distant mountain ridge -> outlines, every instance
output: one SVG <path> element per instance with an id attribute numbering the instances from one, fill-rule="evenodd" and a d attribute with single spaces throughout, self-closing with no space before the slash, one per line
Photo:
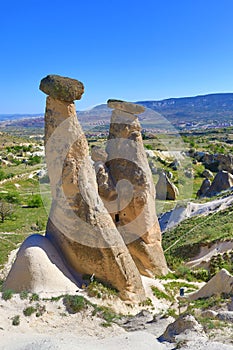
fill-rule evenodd
<path id="1" fill-rule="evenodd" d="M 213 94 L 202 95 L 191 97 L 172 98 L 160 100 L 140 101 L 134 102 L 144 106 L 158 113 L 159 113 L 175 126 L 183 125 L 183 128 L 190 124 L 194 124 L 203 127 L 207 124 L 211 125 L 215 125 L 221 124 L 226 126 L 233 125 L 233 93 L 215 93 Z M 111 113 L 111 109 L 108 108 L 106 104 L 102 104 L 94 107 L 94 108 L 84 111 L 77 111 L 80 122 L 84 125 L 104 125 L 109 124 Z M 25 115 L 15 115 L 0 115 L 0 120 L 1 124 L 14 126 L 12 125 L 16 124 L 18 128 L 22 122 L 24 127 L 27 127 L 27 124 L 32 124 L 32 120 L 27 120 L 34 117 L 35 121 L 35 124 L 41 125 L 37 118 L 43 120 L 43 114 Z M 142 125 L 148 114 L 148 118 L 151 122 L 157 116 L 152 113 L 148 113 L 141 118 Z"/>
<path id="2" fill-rule="evenodd" d="M 189 119 L 194 117 L 197 119 L 205 117 L 206 118 L 233 117 L 233 93 L 214 93 L 216 94 L 201 95 L 192 97 L 172 98 L 162 100 L 158 101 L 138 101 L 137 103 L 144 105 L 146 107 L 156 111 L 162 114 L 166 117 L 172 122 L 175 118 L 184 118 Z"/>

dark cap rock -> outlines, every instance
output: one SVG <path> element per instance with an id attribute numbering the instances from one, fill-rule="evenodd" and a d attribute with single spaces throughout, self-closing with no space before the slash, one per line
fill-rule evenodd
<path id="1" fill-rule="evenodd" d="M 145 110 L 145 108 L 141 105 L 136 104 L 119 100 L 111 99 L 110 98 L 107 102 L 109 108 L 121 110 L 132 114 L 140 114 L 144 112 Z"/>
<path id="2" fill-rule="evenodd" d="M 82 95 L 84 91 L 84 87 L 83 83 L 75 79 L 67 78 L 69 77 L 64 77 L 57 75 L 48 75 L 48 76 L 42 79 L 40 83 L 40 90 L 44 92 L 46 94 L 56 99 L 63 101 L 72 102 L 75 100 L 80 100 Z"/>

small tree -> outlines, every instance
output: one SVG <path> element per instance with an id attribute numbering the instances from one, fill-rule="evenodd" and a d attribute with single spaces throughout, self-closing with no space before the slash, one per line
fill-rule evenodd
<path id="1" fill-rule="evenodd" d="M 6 218 L 10 216 L 13 212 L 13 208 L 12 204 L 4 201 L 1 201 L 0 204 L 0 218 L 2 223 L 4 222 Z"/>
<path id="2" fill-rule="evenodd" d="M 42 206 L 43 204 L 41 197 L 39 194 L 34 194 L 36 195 L 32 195 L 28 200 L 28 207 L 34 208 L 38 208 Z"/>

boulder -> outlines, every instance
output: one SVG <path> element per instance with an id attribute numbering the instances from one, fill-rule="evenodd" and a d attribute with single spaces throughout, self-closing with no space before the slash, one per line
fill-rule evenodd
<path id="1" fill-rule="evenodd" d="M 189 295 L 188 298 L 191 300 L 196 300 L 202 298 L 207 298 L 216 295 L 224 293 L 229 294 L 233 293 L 233 277 L 227 270 L 223 269 L 222 269 L 209 281 L 198 291 Z"/>
<path id="2" fill-rule="evenodd" d="M 107 102 L 109 108 L 119 110 L 124 111 L 131 114 L 140 114 L 144 112 L 145 111 L 145 107 L 141 105 L 128 102 L 120 100 L 110 99 Z"/>
<path id="3" fill-rule="evenodd" d="M 230 303 L 227 305 L 228 311 L 233 311 L 233 297 L 232 295 Z"/>
<path id="4" fill-rule="evenodd" d="M 167 175 L 163 172 L 161 172 L 159 178 L 159 179 L 156 185 L 156 198 L 162 200 L 176 200 L 179 194 L 179 190 L 178 189 L 169 179 Z"/>
<path id="5" fill-rule="evenodd" d="M 194 178 L 194 173 L 192 169 L 187 169 L 184 171 L 184 175 L 188 178 Z"/>
<path id="6" fill-rule="evenodd" d="M 209 170 L 207 169 L 206 169 L 202 172 L 202 176 L 206 178 L 207 179 L 213 179 L 214 177 L 213 173 Z"/>
<path id="7" fill-rule="evenodd" d="M 205 196 L 211 185 L 211 183 L 209 179 L 207 178 L 205 179 L 204 179 L 200 188 L 197 193 L 197 197 L 200 197 L 198 198 Z"/>
<path id="8" fill-rule="evenodd" d="M 149 164 L 151 172 L 153 175 L 157 174 L 157 169 L 154 164 L 152 160 L 149 160 Z"/>
<path id="9" fill-rule="evenodd" d="M 93 146 L 92 148 L 91 146 L 91 157 L 94 162 L 98 162 L 100 161 L 104 163 L 106 161 L 107 157 L 107 155 L 105 149 L 102 148 L 97 146 Z"/>
<path id="10" fill-rule="evenodd" d="M 40 90 L 51 97 L 62 101 L 72 102 L 75 100 L 80 100 L 84 91 L 84 85 L 80 81 L 73 79 L 56 75 L 48 75 L 48 76 L 41 80 L 40 86 Z"/>
<path id="11" fill-rule="evenodd" d="M 205 311 L 201 312 L 201 317 L 206 318 L 215 319 L 218 313 L 216 311 L 210 310 L 203 310 Z"/>
<path id="12" fill-rule="evenodd" d="M 211 197 L 219 193 L 224 190 L 226 190 L 232 187 L 233 185 L 233 175 L 229 173 L 226 171 L 219 171 L 216 175 L 209 189 L 206 191 L 205 196 L 210 197 Z"/>
<path id="13" fill-rule="evenodd" d="M 219 312 L 216 316 L 216 318 L 222 321 L 229 323 L 233 323 L 233 312 L 231 311 L 223 311 Z"/>
<path id="14" fill-rule="evenodd" d="M 233 156 L 229 154 L 227 155 L 216 153 L 218 154 L 213 154 L 205 153 L 204 158 L 203 156 L 202 161 L 206 168 L 212 171 L 217 172 L 223 170 L 232 173 L 233 171 Z"/>
<path id="15" fill-rule="evenodd" d="M 182 340 L 189 340 L 193 338 L 191 337 L 205 337 L 205 334 L 203 328 L 192 315 L 182 314 L 184 315 L 179 316 L 175 321 L 169 325 L 168 326 L 164 333 L 160 336 L 159 340 L 161 341 L 174 342 Z"/>
<path id="16" fill-rule="evenodd" d="M 176 171 L 177 170 L 180 168 L 181 164 L 179 160 L 175 159 L 169 166 L 174 170 Z"/>
<path id="17" fill-rule="evenodd" d="M 3 286 L 3 290 L 11 289 L 15 291 L 15 292 L 28 291 L 36 293 L 56 293 L 60 295 L 68 293 L 75 293 L 79 284 L 74 278 L 64 263 L 61 256 L 52 244 L 49 239 L 43 236 L 35 234 L 27 238 L 21 246 L 17 254 L 16 259 L 11 269 Z"/>
<path id="18" fill-rule="evenodd" d="M 141 274 L 151 277 L 155 275 L 163 275 L 167 273 L 167 267 L 163 252 L 161 245 L 161 233 L 155 209 L 155 190 L 152 176 L 143 144 L 141 132 L 141 127 L 138 118 L 134 113 L 138 113 L 142 111 L 141 106 L 124 102 L 108 100 L 108 106 L 115 109 L 112 113 L 109 135 L 106 148 L 108 156 L 105 166 L 112 183 L 115 188 L 115 195 L 110 198 L 101 195 L 107 209 L 123 238 L 137 267 Z"/>

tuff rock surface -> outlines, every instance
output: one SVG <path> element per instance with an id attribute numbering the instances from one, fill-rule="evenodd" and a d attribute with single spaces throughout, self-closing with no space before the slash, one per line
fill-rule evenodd
<path id="1" fill-rule="evenodd" d="M 161 232 L 155 210 L 155 190 L 151 173 L 143 145 L 140 124 L 138 118 L 134 113 L 138 113 L 142 111 L 142 107 L 137 105 L 128 103 L 121 101 L 109 100 L 107 105 L 111 108 L 115 108 L 112 113 L 109 135 L 106 150 L 108 156 L 105 164 L 100 173 L 97 173 L 98 184 L 101 175 L 105 180 L 99 188 L 99 192 L 107 209 L 116 225 L 133 258 L 135 263 L 141 274 L 147 276 L 162 275 L 167 273 L 167 267 L 163 252 L 161 245 Z"/>
<path id="2" fill-rule="evenodd" d="M 161 172 L 159 178 L 159 179 L 156 185 L 156 198 L 162 200 L 176 200 L 178 195 L 179 195 L 179 191 L 177 187 L 170 181 L 167 175 L 163 172 Z"/>
<path id="3" fill-rule="evenodd" d="M 22 245 L 5 283 L 5 287 L 15 289 L 18 282 L 17 291 L 25 290 L 36 292 L 40 289 L 53 291 L 53 278 L 60 275 L 59 288 L 64 289 L 65 282 L 71 289 L 82 282 L 82 275 L 94 275 L 98 279 L 116 288 L 122 299 L 138 302 L 145 300 L 145 291 L 142 284 L 140 273 L 149 276 L 167 274 L 167 267 L 161 244 L 161 234 L 155 210 L 155 195 L 152 177 L 143 146 L 139 122 L 136 115 L 144 111 L 143 107 L 129 103 L 113 100 L 109 100 L 109 106 L 117 109 L 113 110 L 107 149 L 107 160 L 105 164 L 103 154 L 92 156 L 96 161 L 94 165 L 90 157 L 88 143 L 77 118 L 74 100 L 80 99 L 84 90 L 83 84 L 76 80 L 53 75 L 49 75 L 41 81 L 40 89 L 47 94 L 45 117 L 45 148 L 46 160 L 51 189 L 52 201 L 45 237 L 39 236 L 29 237 Z M 40 262 L 36 268 L 36 261 Z"/>

